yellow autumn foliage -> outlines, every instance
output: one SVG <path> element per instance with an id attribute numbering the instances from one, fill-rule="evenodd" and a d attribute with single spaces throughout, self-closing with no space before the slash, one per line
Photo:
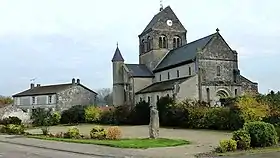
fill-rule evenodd
<path id="1" fill-rule="evenodd" d="M 252 95 L 251 95 L 248 94 L 241 97 L 237 100 L 237 105 L 240 110 L 242 116 L 245 122 L 258 121 L 262 121 L 262 119 L 269 115 L 270 111 L 269 105 L 267 103 L 259 101 L 257 101 L 255 97 Z"/>

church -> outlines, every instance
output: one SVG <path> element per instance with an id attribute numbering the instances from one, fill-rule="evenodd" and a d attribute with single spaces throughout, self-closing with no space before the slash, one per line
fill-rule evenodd
<path id="1" fill-rule="evenodd" d="M 164 96 L 168 96 L 172 97 L 177 101 L 188 99 L 203 101 L 208 103 L 212 106 L 220 105 L 220 98 L 235 97 L 248 92 L 258 93 L 258 83 L 253 82 L 241 75 L 238 65 L 238 53 L 228 45 L 220 33 L 218 28 L 211 34 L 191 42 L 187 41 L 187 31 L 169 5 L 165 8 L 161 7 L 159 12 L 155 15 L 143 31 L 139 36 L 139 64 L 126 64 L 118 45 L 112 58 L 113 72 L 113 106 L 130 105 L 134 105 L 143 100 L 150 103 L 150 105 L 155 105 L 160 98 Z"/>

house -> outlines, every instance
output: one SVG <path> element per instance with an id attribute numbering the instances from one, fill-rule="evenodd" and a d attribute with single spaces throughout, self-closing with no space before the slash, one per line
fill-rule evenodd
<path id="1" fill-rule="evenodd" d="M 14 99 L 14 105 L 18 107 L 27 111 L 40 107 L 43 108 L 50 108 L 57 111 L 62 111 L 67 109 L 75 105 L 92 105 L 96 103 L 96 99 L 97 93 L 90 89 L 80 83 L 80 79 L 74 80 L 76 79 L 72 79 L 72 83 L 61 84 L 41 86 L 39 83 L 36 87 L 32 82 L 29 89 L 19 93 L 12 96 Z"/>
<path id="2" fill-rule="evenodd" d="M 231 48 L 221 34 L 219 29 L 209 35 L 190 42 L 187 39 L 187 31 L 173 11 L 170 6 L 161 9 L 152 19 L 143 31 L 139 36 L 139 64 L 129 64 L 125 62 L 118 45 L 112 58 L 113 72 L 113 105 L 118 106 L 127 104 L 134 105 L 142 100 L 144 100 L 154 105 L 160 97 L 169 96 L 174 98 L 179 101 L 187 99 L 199 100 L 207 102 L 211 105 L 220 105 L 220 98 L 235 97 L 243 94 L 246 92 L 251 92 L 258 93 L 258 83 L 252 81 L 243 76 L 238 66 L 238 55 L 237 51 Z"/>

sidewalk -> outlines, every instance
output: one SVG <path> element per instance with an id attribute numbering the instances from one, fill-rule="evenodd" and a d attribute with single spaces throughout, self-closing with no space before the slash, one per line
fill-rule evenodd
<path id="1" fill-rule="evenodd" d="M 99 157 L 116 158 L 193 158 L 195 153 L 197 153 L 196 146 L 194 145 L 190 145 L 175 147 L 163 148 L 141 149 L 124 149 L 102 146 L 87 144 L 68 143 L 62 142 L 51 141 L 26 138 L 22 136 L 0 135 L 0 142 L 20 145 L 41 148 L 51 150 L 66 152 L 74 153 L 79 154 Z M 187 154 L 186 151 L 193 151 Z"/>

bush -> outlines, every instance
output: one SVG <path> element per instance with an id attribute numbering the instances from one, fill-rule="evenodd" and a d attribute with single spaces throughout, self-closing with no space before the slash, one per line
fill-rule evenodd
<path id="1" fill-rule="evenodd" d="M 47 109 L 42 108 L 39 108 L 35 109 L 33 112 L 32 110 L 31 118 L 33 122 L 32 123 L 33 125 L 38 126 L 49 126 L 53 123 L 51 123 L 52 119 L 51 120 L 52 115 L 51 113 L 51 109 L 45 110 Z"/>
<path id="2" fill-rule="evenodd" d="M 136 125 L 145 125 L 149 124 L 150 118 L 150 110 L 149 103 L 144 101 L 140 101 L 142 102 L 137 103 L 133 109 L 132 113 L 132 117 L 131 119 L 133 120 L 133 124 Z"/>
<path id="3" fill-rule="evenodd" d="M 131 116 L 132 112 L 131 108 L 132 106 L 130 105 L 121 105 L 123 106 L 119 106 L 115 108 L 114 113 L 114 117 L 117 125 L 118 124 L 133 124 L 133 121 L 131 117 L 132 115 Z"/>
<path id="4" fill-rule="evenodd" d="M 278 141 L 279 141 L 280 135 L 280 127 L 275 127 L 276 132 L 278 137 Z"/>
<path id="5" fill-rule="evenodd" d="M 245 150 L 250 148 L 251 139 L 249 133 L 242 129 L 234 132 L 233 133 L 233 138 L 231 138 L 237 142 L 237 149 Z"/>
<path id="6" fill-rule="evenodd" d="M 0 125 L 0 133 L 6 133 L 6 126 L 4 125 Z"/>
<path id="7" fill-rule="evenodd" d="M 108 109 L 110 110 L 105 110 L 101 111 L 100 119 L 100 123 L 105 124 L 116 124 L 117 121 L 116 120 L 114 113 L 114 109 Z"/>
<path id="8" fill-rule="evenodd" d="M 240 113 L 245 122 L 257 121 L 261 121 L 269 115 L 269 107 L 267 103 L 259 100 L 257 100 L 257 98 L 253 96 L 247 95 L 240 97 L 237 100 L 237 106 L 239 107 L 240 111 Z"/>
<path id="9" fill-rule="evenodd" d="M 24 126 L 20 125 L 8 124 L 10 125 L 7 125 L 6 129 L 6 133 L 11 134 L 24 134 L 24 129 L 25 131 Z"/>
<path id="10" fill-rule="evenodd" d="M 99 126 L 94 126 L 92 130 L 90 132 L 90 137 L 93 139 L 97 139 L 101 140 L 106 138 L 107 135 L 107 131 L 103 128 Z"/>
<path id="11" fill-rule="evenodd" d="M 114 127 L 110 127 L 107 129 L 107 133 L 106 138 L 112 140 L 116 140 L 121 138 L 122 134 L 121 129 L 119 127 L 115 126 Z"/>
<path id="12" fill-rule="evenodd" d="M 66 124 L 81 123 L 85 123 L 85 106 L 77 105 L 75 106 L 73 106 L 67 110 L 63 111 L 61 115 L 61 123 Z"/>
<path id="13" fill-rule="evenodd" d="M 12 116 L 8 116 L 10 117 L 4 118 L 1 122 L 1 124 L 6 125 L 10 124 L 21 125 L 22 121 L 22 120 L 17 117 Z"/>
<path id="14" fill-rule="evenodd" d="M 60 122 L 61 116 L 59 112 L 54 112 L 51 116 L 51 125 L 58 125 Z"/>
<path id="15" fill-rule="evenodd" d="M 226 130 L 230 129 L 229 122 L 230 109 L 228 108 L 210 108 L 205 114 L 204 118 L 205 128 L 209 129 L 220 130 Z"/>
<path id="16" fill-rule="evenodd" d="M 68 130 L 64 135 L 65 138 L 79 138 L 80 137 L 80 133 L 78 128 L 74 127 L 70 128 Z"/>
<path id="17" fill-rule="evenodd" d="M 101 113 L 100 109 L 94 106 L 88 106 L 85 110 L 85 118 L 86 122 L 98 122 L 100 119 Z"/>
<path id="18" fill-rule="evenodd" d="M 278 141 L 277 133 L 273 125 L 272 124 L 258 121 L 257 122 L 253 122 L 245 123 L 244 128 L 245 131 L 248 132 L 251 138 L 251 147 L 264 147 L 276 145 Z"/>
<path id="19" fill-rule="evenodd" d="M 45 126 L 47 127 L 42 127 L 41 130 L 43 134 L 44 135 L 48 135 L 49 131 L 49 127 Z"/>
<path id="20" fill-rule="evenodd" d="M 220 144 L 218 148 L 217 149 L 216 148 L 217 152 L 225 153 L 223 152 L 235 151 L 237 148 L 237 142 L 234 140 L 230 139 L 228 140 L 224 140 L 220 141 Z"/>

